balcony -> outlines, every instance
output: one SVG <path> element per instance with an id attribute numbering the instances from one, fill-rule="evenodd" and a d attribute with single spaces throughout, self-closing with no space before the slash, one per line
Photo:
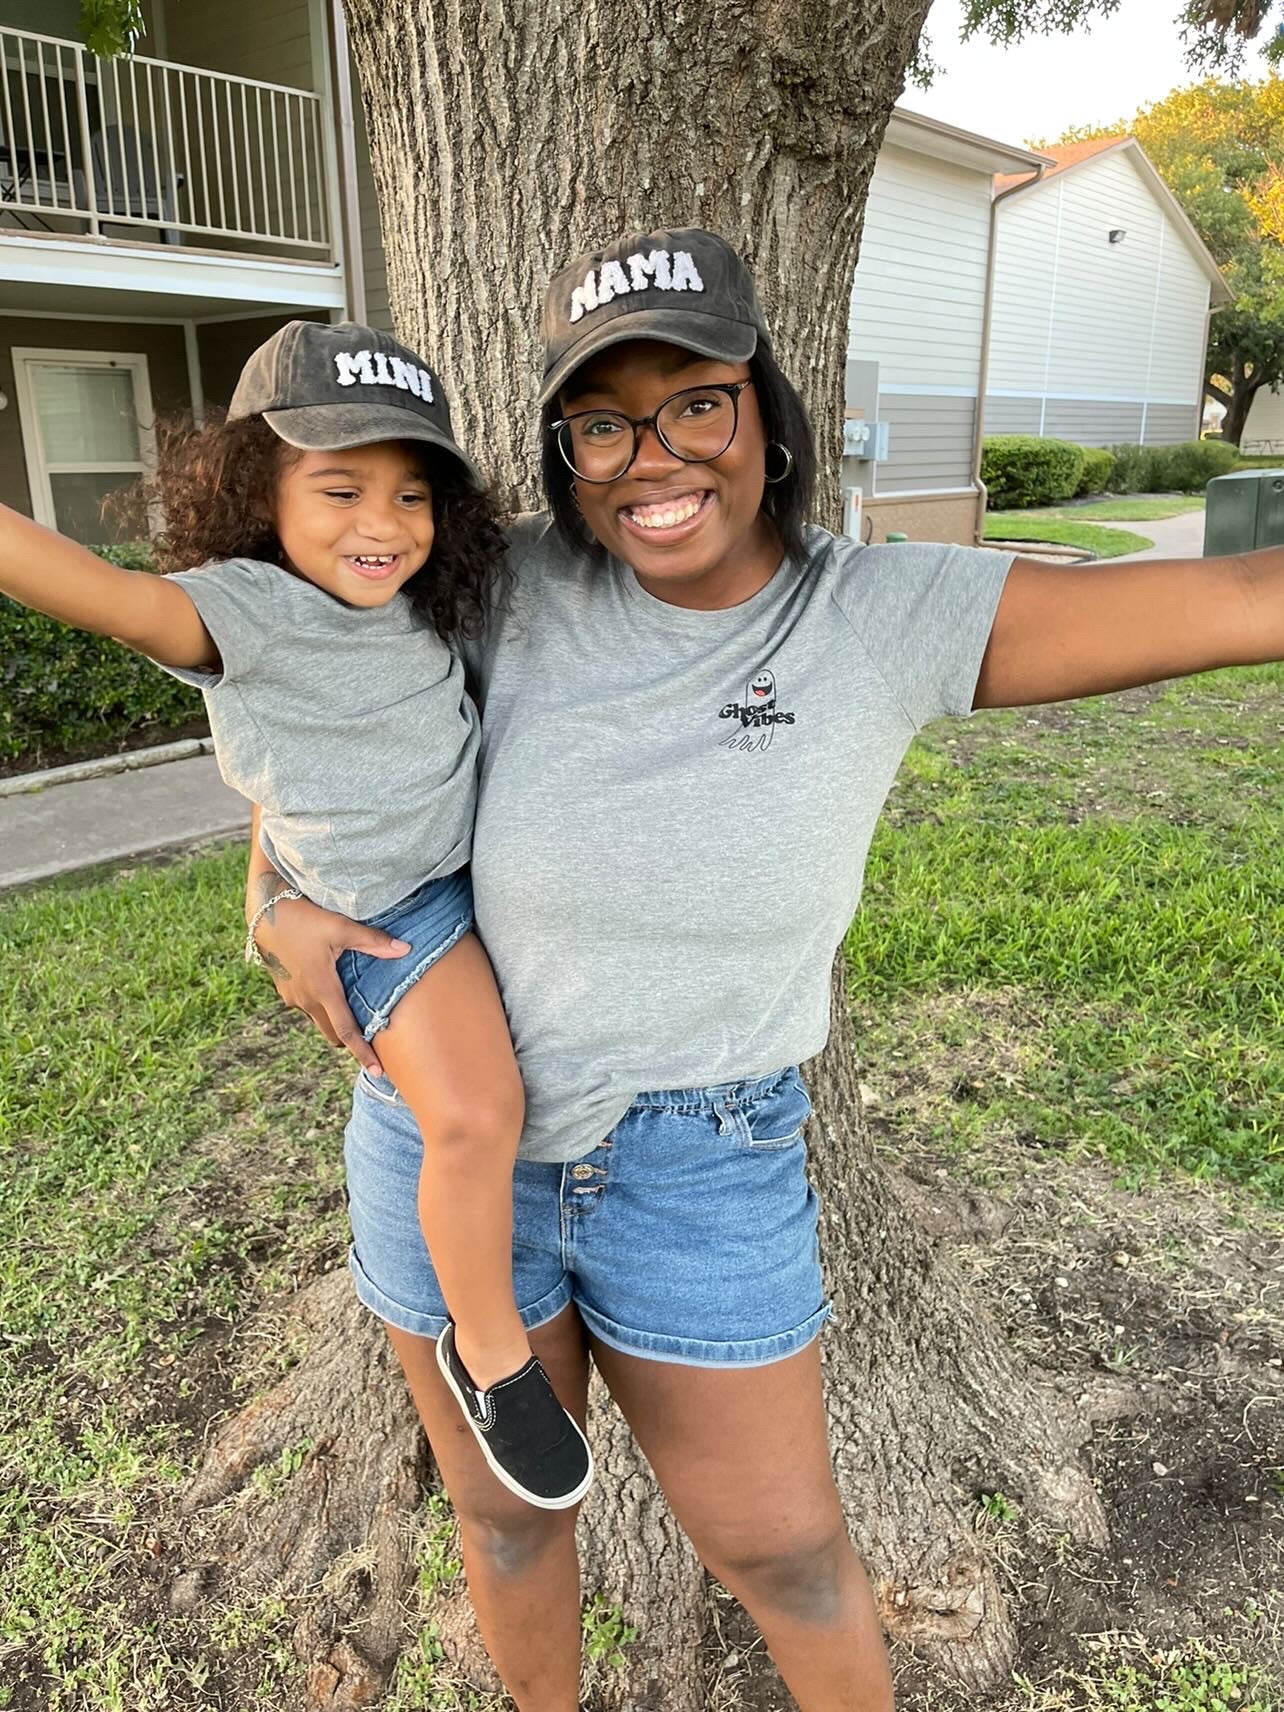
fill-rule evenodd
<path id="1" fill-rule="evenodd" d="M 330 193 L 331 159 L 322 100 L 318 93 L 136 55 L 104 62 L 78 43 L 0 26 L 4 73 L 0 96 L 0 231 L 9 236 L 73 235 L 329 262 L 335 258 Z"/>

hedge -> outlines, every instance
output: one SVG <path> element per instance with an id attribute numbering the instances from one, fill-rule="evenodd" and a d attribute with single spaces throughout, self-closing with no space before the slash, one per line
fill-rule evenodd
<path id="1" fill-rule="evenodd" d="M 1114 446 L 1115 467 L 1110 482 L 1110 491 L 1117 493 L 1154 492 L 1179 492 L 1202 493 L 1210 480 L 1233 469 L 1239 461 L 1236 448 L 1223 441 L 1196 440 L 1169 446 L 1146 447 L 1128 444 Z"/>
<path id="2" fill-rule="evenodd" d="M 70 628 L 0 596 L 0 762 L 11 763 L 21 757 L 39 765 L 51 754 L 97 743 L 105 752 L 116 748 L 127 734 L 147 725 L 170 726 L 190 721 L 204 713 L 201 696 L 145 659 L 112 640 Z M 145 547 L 95 547 L 101 557 L 130 569 L 151 569 Z"/>
<path id="3" fill-rule="evenodd" d="M 1084 467 L 1075 495 L 1081 497 L 1108 491 L 1115 464 L 1114 454 L 1107 448 L 1084 448 Z"/>
<path id="4" fill-rule="evenodd" d="M 1070 498 L 1075 494 L 1084 471 L 1085 449 L 1066 441 L 1024 435 L 993 436 L 984 441 L 981 476 L 989 492 L 990 504 L 997 509 L 1015 509 L 1047 504 Z"/>
<path id="5" fill-rule="evenodd" d="M 1082 448 L 1060 440 L 1030 436 L 993 436 L 984 441 L 981 473 L 992 509 L 1001 510 L 1052 505 L 1070 497 L 1105 492 L 1120 494 L 1156 492 L 1202 493 L 1210 480 L 1243 466 L 1245 462 L 1231 443 L 1205 439 L 1158 447 L 1124 443 L 1105 448 Z"/>

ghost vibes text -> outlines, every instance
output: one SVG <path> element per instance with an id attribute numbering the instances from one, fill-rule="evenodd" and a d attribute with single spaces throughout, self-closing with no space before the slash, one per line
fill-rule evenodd
<path id="1" fill-rule="evenodd" d="M 793 724 L 796 716 L 791 712 L 772 712 L 730 702 L 720 710 L 719 717 L 724 719 L 739 718 L 742 727 L 754 726 L 758 727 L 786 723 Z"/>

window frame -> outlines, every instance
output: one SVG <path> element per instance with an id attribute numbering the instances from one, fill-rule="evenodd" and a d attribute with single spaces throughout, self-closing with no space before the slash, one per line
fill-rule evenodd
<path id="1" fill-rule="evenodd" d="M 146 353 L 14 346 L 11 351 L 29 494 L 35 520 L 53 529 L 58 529 L 51 477 L 66 474 L 115 474 L 154 477 L 156 462 L 154 420 L 148 360 Z M 51 462 L 46 459 L 32 370 L 43 365 L 125 371 L 131 375 L 140 459 L 126 462 L 62 461 Z"/>

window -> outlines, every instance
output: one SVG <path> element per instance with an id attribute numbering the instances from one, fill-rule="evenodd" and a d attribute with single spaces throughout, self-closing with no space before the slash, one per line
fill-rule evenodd
<path id="1" fill-rule="evenodd" d="M 106 496 L 151 470 L 154 459 L 151 400 L 146 357 L 139 354 L 13 349 L 17 395 L 33 512 L 36 519 L 83 543 L 93 544 L 116 539 L 119 530 L 103 522 L 101 507 Z"/>

